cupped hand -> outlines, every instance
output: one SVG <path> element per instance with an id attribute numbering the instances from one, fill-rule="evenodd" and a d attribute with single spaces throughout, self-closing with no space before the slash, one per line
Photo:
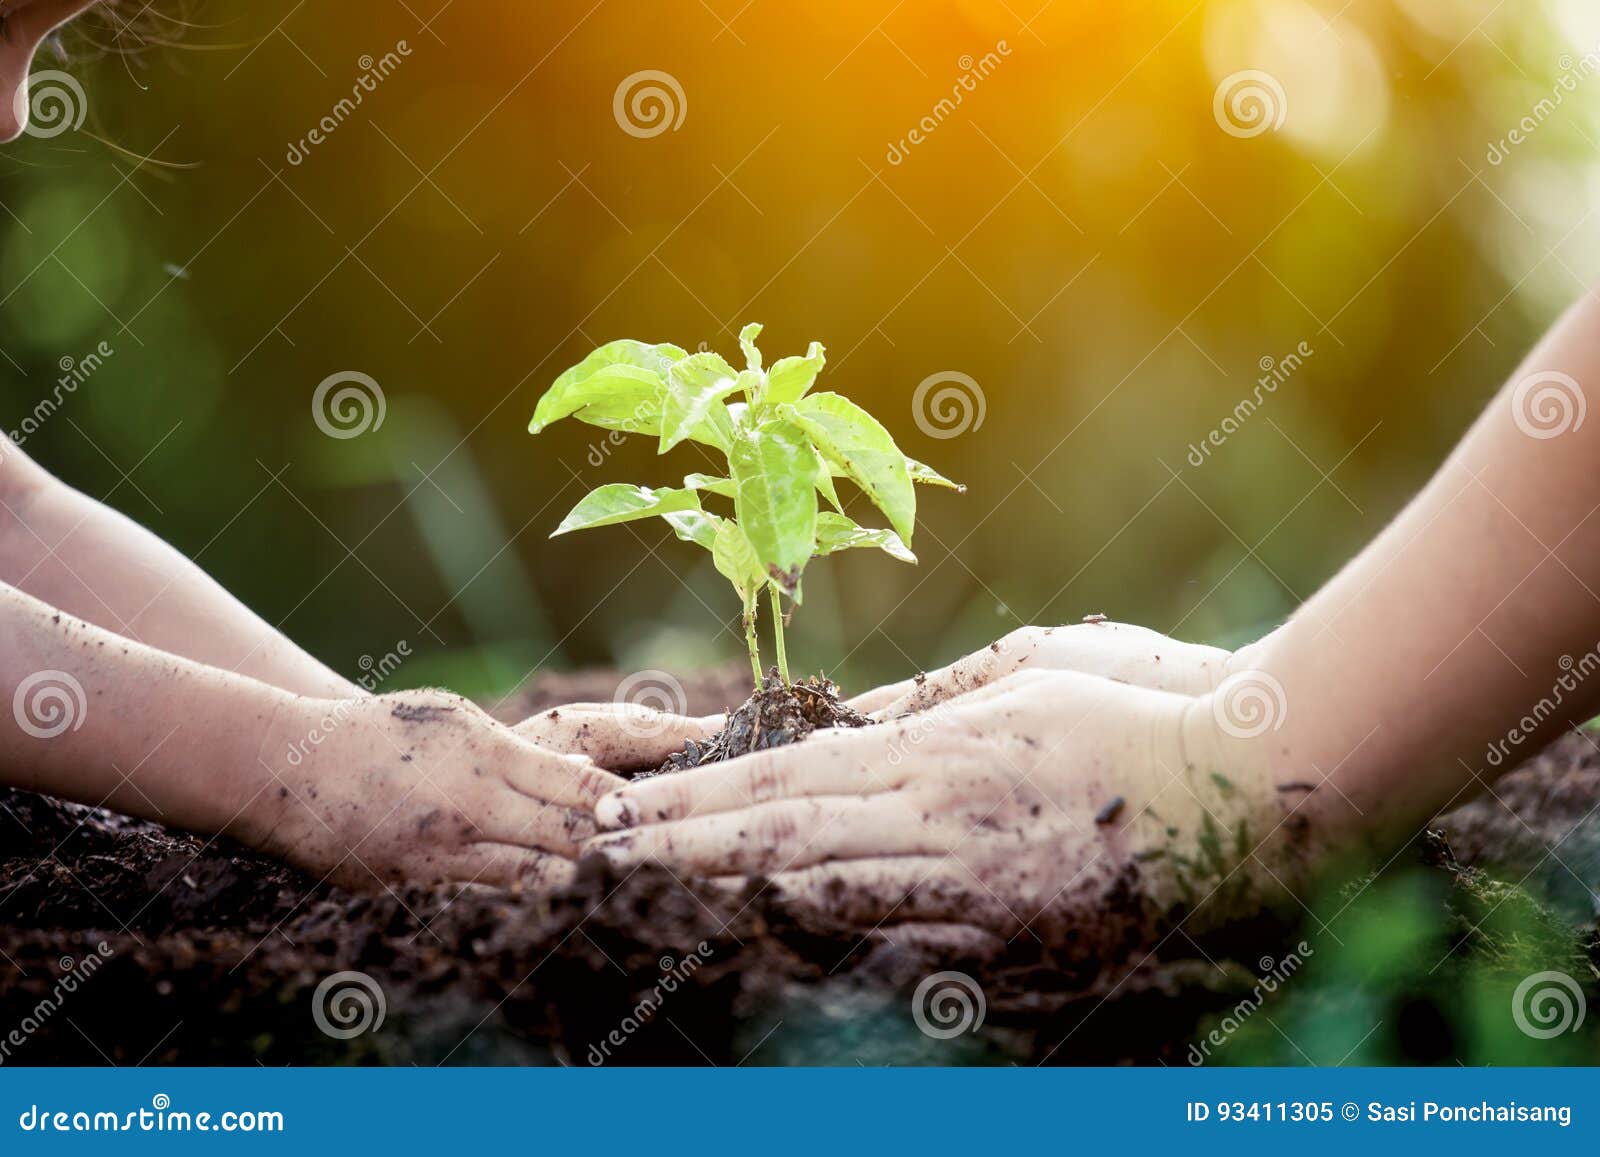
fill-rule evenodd
<path id="1" fill-rule="evenodd" d="M 513 727 L 516 734 L 535 744 L 561 753 L 584 755 L 601 767 L 614 771 L 634 771 L 658 767 L 667 757 L 682 749 L 687 740 L 705 741 L 724 727 L 725 715 L 695 717 L 657 711 L 643 705 L 624 702 L 578 702 L 536 713 Z"/>
<path id="2" fill-rule="evenodd" d="M 602 833 L 585 846 L 622 870 L 656 860 L 680 874 L 720 877 L 763 876 L 787 900 L 857 925 L 959 922 L 1011 937 L 1025 928 L 1053 944 L 1088 954 L 1147 940 L 1205 908 L 1207 921 L 1259 888 L 1257 864 L 1241 871 L 1267 836 L 1277 837 L 1286 809 L 1258 749 L 1222 734 L 1208 702 L 1077 673 L 1039 671 L 1011 676 L 927 712 L 856 730 L 815 734 L 799 744 L 622 787 L 596 805 Z M 1262 867 L 1282 855 L 1282 838 L 1260 849 Z"/>
<path id="3" fill-rule="evenodd" d="M 1194 696 L 1210 693 L 1234 666 L 1234 653 L 1215 647 L 1179 641 L 1144 627 L 1107 621 L 1052 627 L 1029 626 L 1017 629 L 988 646 L 941 669 L 865 693 L 850 703 L 858 710 L 885 718 L 922 710 L 1020 672 L 1046 670 L 1074 671 L 1120 681 L 1144 688 Z"/>
<path id="4" fill-rule="evenodd" d="M 370 889 L 401 880 L 556 886 L 572 879 L 580 843 L 595 832 L 592 809 L 599 797 L 625 783 L 583 755 L 554 752 L 500 724 L 464 698 L 443 692 L 419 691 L 348 700 L 295 700 L 274 718 L 257 760 L 269 778 L 229 830 L 244 840 L 346 886 Z"/>

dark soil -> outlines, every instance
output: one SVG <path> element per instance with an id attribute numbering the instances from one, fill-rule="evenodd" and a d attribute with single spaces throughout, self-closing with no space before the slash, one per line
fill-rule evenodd
<path id="1" fill-rule="evenodd" d="M 701 766 L 800 741 L 817 729 L 844 727 L 855 728 L 871 725 L 875 721 L 840 702 L 838 685 L 817 676 L 786 686 L 775 667 L 771 669 L 758 689 L 739 707 L 729 713 L 726 728 L 704 743 L 689 741 L 684 750 L 669 757 L 656 771 L 634 777 L 639 778 Z"/>
<path id="2" fill-rule="evenodd" d="M 223 839 L 210 840 L 25 793 L 0 791 L 0 1064 L 577 1064 L 1183 1063 L 1191 1041 L 1252 990 L 1261 958 L 1307 932 L 1264 924 L 1195 941 L 1179 936 L 1159 955 L 1071 969 L 1025 932 L 1003 947 L 940 948 L 904 925 L 866 933 L 785 912 L 755 880 L 742 896 L 698 888 L 657 870 L 617 877 L 588 861 L 573 888 L 554 896 L 476 888 L 403 889 L 375 896 L 347 894 Z M 1453 844 L 1435 836 L 1390 865 L 1436 879 L 1452 933 L 1471 953 L 1492 954 L 1486 918 L 1516 894 L 1574 954 L 1587 954 L 1593 902 L 1568 880 L 1567 896 L 1590 906 L 1570 915 L 1511 888 L 1521 875 L 1567 875 L 1543 860 L 1552 840 L 1569 866 L 1600 850 L 1586 821 L 1600 796 L 1600 760 L 1587 740 L 1569 736 L 1479 800 L 1440 821 Z M 982 987 L 987 1009 L 981 1031 L 934 1040 L 911 1018 L 912 989 L 937 970 L 961 970 Z M 317 1027 L 317 986 L 342 972 L 362 972 L 382 991 L 383 1023 L 344 1039 Z M 796 706 L 765 700 L 730 728 L 728 747 L 759 748 L 837 717 L 818 691 L 796 691 Z M 616 676 L 552 676 L 502 713 L 513 719 L 568 701 L 609 698 Z M 713 712 L 738 696 L 739 678 L 721 673 L 688 685 L 691 711 Z M 1401 1056 L 1422 1055 L 1396 1017 L 1384 1022 Z M 59 982 L 93 954 L 103 963 L 65 994 Z M 1505 856 L 1499 879 L 1476 869 Z"/>

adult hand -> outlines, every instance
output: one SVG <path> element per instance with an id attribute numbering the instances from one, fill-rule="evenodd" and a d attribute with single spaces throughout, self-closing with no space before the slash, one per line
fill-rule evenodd
<path id="1" fill-rule="evenodd" d="M 1009 936 L 1023 928 L 1076 954 L 1089 955 L 1149 939 L 1203 907 L 1207 921 L 1260 894 L 1258 864 L 1239 870 L 1269 834 L 1260 861 L 1287 879 L 1297 852 L 1278 830 L 1289 805 L 1268 777 L 1262 747 L 1230 739 L 1204 698 L 1190 698 L 1072 672 L 1031 672 L 1011 676 L 927 712 L 856 730 L 814 734 L 802 743 L 622 787 L 597 804 L 596 820 L 609 831 L 585 845 L 622 869 L 657 860 L 678 873 L 715 877 L 766 876 L 784 899 L 865 927 L 891 923 L 963 923 Z"/>

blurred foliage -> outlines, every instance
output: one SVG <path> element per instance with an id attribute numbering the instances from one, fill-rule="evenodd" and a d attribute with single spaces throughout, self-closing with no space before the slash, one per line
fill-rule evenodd
<path id="1" fill-rule="evenodd" d="M 52 390 L 59 364 L 108 341 L 116 352 L 27 443 L 42 462 L 184 548 L 263 615 L 343 671 L 409 642 L 399 681 L 445 680 L 483 694 L 553 665 L 687 666 L 737 657 L 738 631 L 708 562 L 664 530 L 621 527 L 577 542 L 545 539 L 578 494 L 600 482 L 701 469 L 691 447 L 658 464 L 646 444 L 605 445 L 577 426 L 535 443 L 523 431 L 535 400 L 557 373 L 599 342 L 624 334 L 735 353 L 734 326 L 761 319 L 775 349 L 827 342 L 826 381 L 882 416 L 909 453 L 972 485 L 967 495 L 924 494 L 917 570 L 850 556 L 818 570 L 790 636 L 798 667 L 824 667 L 853 686 L 947 660 L 1017 625 L 1104 613 L 1197 639 L 1236 643 L 1285 615 L 1406 501 L 1540 331 L 1596 271 L 1591 191 L 1598 82 L 1590 78 L 1498 166 L 1486 154 L 1596 39 L 1582 5 L 1279 0 L 1048 5 L 1031 21 L 983 0 L 904 5 L 487 1 L 446 6 L 426 27 L 408 4 L 316 5 L 199 0 L 179 47 L 106 54 L 69 35 L 67 64 L 89 97 L 85 131 L 13 145 L 0 161 L 0 327 L 7 427 Z M 311 420 L 313 389 L 344 369 L 370 373 L 386 392 L 385 424 L 355 440 L 326 438 Z M 1221 79 L 1243 68 L 1269 71 L 1285 89 L 1282 127 L 1250 138 L 1221 131 L 1212 104 Z M 620 130 L 612 98 L 624 76 L 668 70 L 686 94 L 682 126 L 645 140 Z M 912 414 L 917 383 L 947 370 L 970 374 L 984 392 L 985 421 L 956 438 L 930 438 Z M 1188 454 L 1301 342 L 1314 352 L 1201 466 Z M 296 165 L 286 154 L 400 40 L 411 54 Z M 919 145 L 889 153 L 989 53 L 995 61 Z"/>
<path id="2" fill-rule="evenodd" d="M 1217 1029 L 1227 1039 L 1212 1048 L 1206 1063 L 1232 1065 L 1592 1065 L 1600 1055 L 1600 1025 L 1591 1014 L 1600 988 L 1592 913 L 1561 913 L 1536 888 L 1469 871 L 1457 876 L 1404 859 L 1398 866 L 1328 892 L 1310 906 L 1303 932 L 1307 952 L 1259 1008 L 1242 1012 L 1232 1024 L 1218 1016 L 1197 1027 L 1196 1040 Z"/>

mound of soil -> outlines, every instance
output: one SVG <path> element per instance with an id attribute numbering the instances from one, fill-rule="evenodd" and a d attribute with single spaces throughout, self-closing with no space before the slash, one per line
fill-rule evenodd
<path id="1" fill-rule="evenodd" d="M 703 744 L 690 740 L 682 751 L 671 756 L 655 771 L 633 777 L 639 778 L 701 766 L 800 741 L 817 729 L 844 727 L 854 728 L 872 725 L 874 721 L 840 701 L 838 685 L 817 675 L 801 682 L 786 685 L 776 668 L 770 669 L 761 686 L 739 707 L 729 713 L 725 728 Z"/>
<path id="2" fill-rule="evenodd" d="M 906 925 L 864 932 L 785 911 L 755 879 L 741 896 L 694 885 L 657 870 L 617 876 L 599 862 L 585 862 L 575 886 L 557 895 L 467 887 L 392 890 L 377 896 L 348 894 L 224 839 L 207 839 L 22 792 L 0 791 L 0 1064 L 588 1064 L 1183 1063 L 1191 1040 L 1252 991 L 1263 946 L 1292 942 L 1300 930 L 1264 924 L 1196 940 L 1178 937 L 1160 955 L 1069 968 L 1026 933 L 1004 945 L 952 942 Z M 1486 799 L 1447 818 L 1450 829 L 1473 854 L 1521 849 L 1523 823 L 1578 823 L 1588 809 L 1541 820 L 1541 798 L 1600 797 L 1592 746 L 1561 744 L 1505 783 L 1506 804 Z M 861 726 L 828 685 L 800 684 L 787 699 L 768 685 L 697 758 L 724 758 L 832 726 Z M 1440 837 L 1407 857 L 1443 882 L 1463 940 L 1483 936 L 1484 914 L 1505 902 L 1507 889 L 1455 860 Z M 919 1029 L 913 993 L 935 971 L 963 972 L 984 994 L 982 1030 L 940 1040 Z M 505 714 L 512 719 L 571 700 L 610 698 L 618 675 L 555 676 L 533 687 Z M 692 712 L 711 713 L 738 697 L 748 679 L 724 673 L 686 683 Z"/>

